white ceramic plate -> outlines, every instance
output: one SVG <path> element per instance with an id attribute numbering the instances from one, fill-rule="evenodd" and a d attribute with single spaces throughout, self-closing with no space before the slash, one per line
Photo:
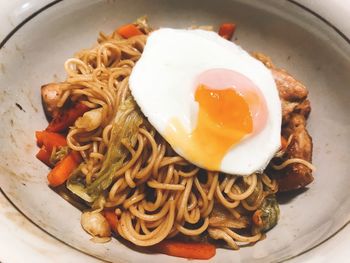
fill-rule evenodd
<path id="1" fill-rule="evenodd" d="M 316 248 L 338 233 L 350 221 L 350 200 L 347 192 L 350 186 L 347 173 L 349 169 L 350 123 L 348 104 L 350 100 L 350 43 L 347 37 L 315 14 L 291 1 L 241 1 L 224 0 L 216 1 L 164 1 L 160 0 L 142 1 L 106 1 L 77 0 L 73 1 L 56 1 L 42 9 L 5 38 L 0 49 L 0 111 L 2 131 L 0 135 L 0 183 L 2 194 L 8 199 L 2 198 L 2 203 L 12 205 L 43 231 L 42 235 L 48 240 L 47 234 L 81 252 L 69 252 L 77 261 L 86 260 L 86 254 L 97 258 L 115 262 L 175 262 L 184 260 L 163 255 L 144 254 L 131 250 L 116 240 L 106 244 L 96 244 L 89 241 L 89 236 L 79 227 L 80 212 L 61 198 L 46 185 L 47 168 L 34 157 L 37 150 L 33 131 L 45 128 L 46 123 L 41 106 L 39 88 L 44 83 L 64 79 L 63 62 L 76 51 L 93 44 L 99 31 L 109 32 L 119 25 L 128 22 L 147 13 L 153 26 L 187 27 L 193 25 L 216 25 L 225 21 L 235 21 L 239 26 L 234 40 L 246 49 L 260 51 L 271 56 L 275 64 L 288 70 L 309 88 L 312 105 L 312 113 L 309 123 L 309 128 L 314 140 L 314 162 L 317 168 L 316 179 L 309 189 L 298 195 L 293 195 L 282 200 L 280 222 L 272 231 L 268 232 L 267 239 L 251 247 L 246 247 L 237 252 L 220 249 L 212 262 L 276 262 L 294 258 L 298 260 L 306 259 L 305 253 Z M 23 10 L 31 14 L 42 7 L 42 1 L 18 1 L 22 4 L 18 10 Z M 307 255 L 319 256 L 323 254 L 311 252 Z M 50 245 L 41 247 L 46 251 Z M 9 205 L 4 206 L 12 211 Z"/>

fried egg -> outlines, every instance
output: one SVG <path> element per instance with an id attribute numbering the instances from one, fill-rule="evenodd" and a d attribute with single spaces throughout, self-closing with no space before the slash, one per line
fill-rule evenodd
<path id="1" fill-rule="evenodd" d="M 263 170 L 280 147 L 281 117 L 281 104 L 275 82 L 270 71 L 262 63 L 251 56 L 239 46 L 222 38 L 214 32 L 199 30 L 187 30 L 163 28 L 151 33 L 144 48 L 143 54 L 134 67 L 129 80 L 129 84 L 132 94 L 143 113 L 154 127 L 166 140 L 178 154 L 194 164 L 202 168 L 232 174 L 244 176 Z"/>

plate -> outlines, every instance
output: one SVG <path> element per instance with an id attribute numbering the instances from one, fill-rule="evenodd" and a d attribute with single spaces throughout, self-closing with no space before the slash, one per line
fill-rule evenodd
<path id="1" fill-rule="evenodd" d="M 143 1 L 107 1 L 78 0 L 74 1 L 55 1 L 49 4 L 15 31 L 6 41 L 0 51 L 0 111 L 2 132 L 0 136 L 0 175 L 1 190 L 11 203 L 37 226 L 56 239 L 81 252 L 103 260 L 118 262 L 176 262 L 184 260 L 163 255 L 145 254 L 131 250 L 115 239 L 106 244 L 96 244 L 89 241 L 90 237 L 80 227 L 80 212 L 47 187 L 46 176 L 48 169 L 35 158 L 36 150 L 34 131 L 45 128 L 46 122 L 41 105 L 39 89 L 41 85 L 48 82 L 64 80 L 63 62 L 77 51 L 94 43 L 99 31 L 110 32 L 119 25 L 129 22 L 147 13 L 153 26 L 186 27 L 193 25 L 217 25 L 225 21 L 234 21 L 239 25 L 234 41 L 249 51 L 260 51 L 271 56 L 276 65 L 285 68 L 309 88 L 312 112 L 309 122 L 309 129 L 314 141 L 314 163 L 317 168 L 314 183 L 302 193 L 291 195 L 281 200 L 281 216 L 279 224 L 267 234 L 267 238 L 251 247 L 246 247 L 237 252 L 219 248 L 213 262 L 276 262 L 294 258 L 320 245 L 341 230 L 350 221 L 350 200 L 347 195 L 350 184 L 347 173 L 349 169 L 350 125 L 348 105 L 350 98 L 350 73 L 350 46 L 347 38 L 320 18 L 290 1 L 234 1 L 230 0 L 210 1 L 163 1 L 159 0 Z"/>

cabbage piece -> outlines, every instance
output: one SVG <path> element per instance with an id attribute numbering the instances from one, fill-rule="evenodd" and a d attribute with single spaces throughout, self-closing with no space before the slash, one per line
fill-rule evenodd
<path id="1" fill-rule="evenodd" d="M 63 146 L 61 147 L 54 147 L 54 148 L 50 156 L 49 162 L 54 166 L 66 156 L 68 155 L 69 151 L 69 150 L 68 146 Z"/>
<path id="2" fill-rule="evenodd" d="M 96 179 L 89 185 L 87 186 L 79 166 L 68 180 L 66 185 L 69 190 L 84 200 L 90 203 L 98 199 L 101 194 L 112 184 L 114 175 L 122 166 L 129 152 L 122 143 L 122 141 L 132 146 L 136 146 L 138 130 L 143 121 L 143 117 L 138 108 L 135 102 L 130 95 L 119 107 L 118 111 L 114 120 L 111 132 L 111 138 L 106 155 L 106 156 L 101 169 L 96 176 Z"/>

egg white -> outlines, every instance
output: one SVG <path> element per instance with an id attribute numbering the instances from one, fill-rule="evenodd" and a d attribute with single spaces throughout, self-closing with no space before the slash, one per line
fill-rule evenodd
<path id="1" fill-rule="evenodd" d="M 267 103 L 268 115 L 266 124 L 260 133 L 243 140 L 228 151 L 221 162 L 220 171 L 231 174 L 240 175 L 249 175 L 263 170 L 280 147 L 281 121 L 281 104 L 275 82 L 270 71 L 262 63 L 251 56 L 239 46 L 222 38 L 213 32 L 201 30 L 186 30 L 163 28 L 151 33 L 148 39 L 141 57 L 134 67 L 129 80 L 129 85 L 133 96 L 144 114 L 160 134 L 165 137 L 165 130 L 171 119 L 178 118 L 189 134 L 196 124 L 198 105 L 194 99 L 195 85 L 195 79 L 201 73 L 209 69 L 222 68 L 234 70 L 246 76 L 260 89 Z M 179 155 L 196 164 L 189 156 L 185 156 L 183 150 L 177 145 L 171 145 Z M 204 164 L 201 168 L 206 168 Z"/>

